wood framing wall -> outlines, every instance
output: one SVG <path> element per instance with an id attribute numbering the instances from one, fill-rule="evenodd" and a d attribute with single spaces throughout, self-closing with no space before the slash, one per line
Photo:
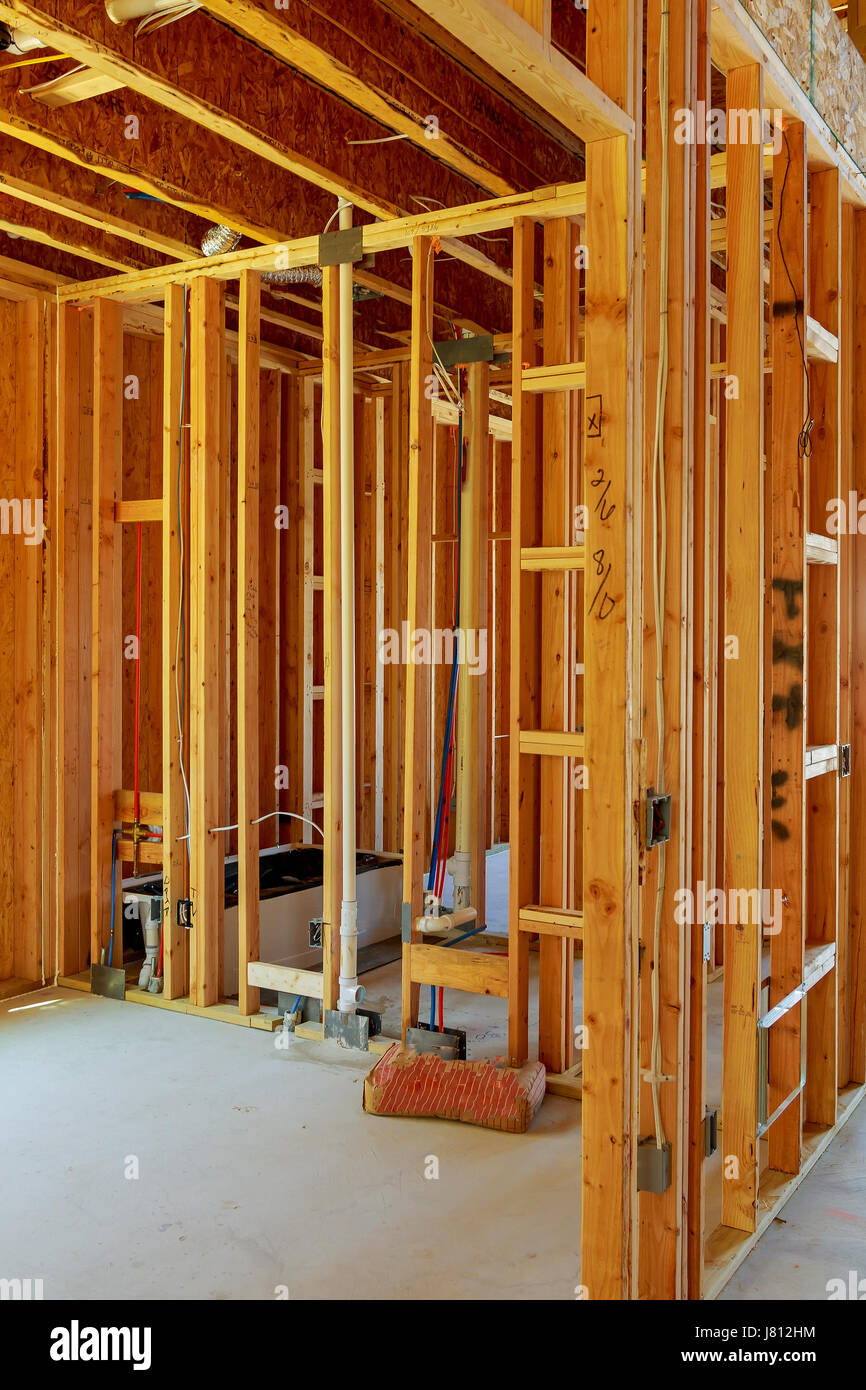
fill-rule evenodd
<path id="1" fill-rule="evenodd" d="M 196 975 L 194 940 L 176 921 L 177 903 L 191 893 L 219 900 L 220 853 L 238 853 L 236 830 L 213 836 L 198 848 L 206 857 L 194 866 L 188 853 L 186 803 L 178 744 L 177 702 L 183 697 L 183 766 L 192 796 L 204 796 L 208 823 L 232 827 L 239 820 L 238 744 L 255 753 L 246 762 L 245 805 L 258 816 L 284 810 L 322 824 L 327 759 L 324 736 L 324 508 L 320 385 L 317 375 L 264 366 L 219 344 L 225 309 L 175 285 L 167 295 L 164 322 L 130 326 L 119 306 L 60 309 L 58 399 L 62 506 L 45 480 L 46 508 L 56 509 L 44 547 L 23 547 L 39 583 L 35 651 L 42 649 L 42 556 L 50 569 L 60 606 L 51 694 L 57 701 L 56 756 L 64 771 L 57 785 L 56 837 L 39 832 L 29 852 L 57 869 L 48 899 L 59 902 L 59 972 L 74 977 L 109 945 L 112 825 L 126 826 L 117 847 L 118 880 L 132 869 L 138 531 L 141 528 L 140 781 L 143 819 L 164 842 L 141 843 L 142 872 L 166 867 L 166 997 L 181 998 L 189 991 L 201 1008 L 221 999 L 221 902 L 203 913 L 212 923 Z M 402 830 L 401 760 L 388 755 L 402 743 L 405 665 L 380 661 L 380 631 L 392 628 L 402 641 L 406 586 L 408 372 L 399 361 L 390 386 L 357 392 L 358 843 L 371 849 L 398 850 Z M 504 609 L 510 447 L 501 435 L 484 434 L 491 466 L 485 530 L 490 535 L 487 627 L 491 634 L 490 671 L 507 684 L 507 627 L 498 629 L 491 614 Z M 37 393 L 40 415 L 30 433 L 17 437 L 38 456 L 39 480 L 55 429 L 42 419 L 45 363 L 54 346 L 39 299 L 4 304 L 10 349 L 21 356 L 20 380 Z M 442 528 L 430 580 L 437 586 L 437 611 L 448 628 L 455 589 L 453 427 L 435 427 Z M 486 845 L 507 836 L 507 703 L 485 722 L 483 779 L 490 801 L 483 825 Z M 10 941 L 3 977 L 39 978 L 42 931 L 52 919 L 36 910 L 18 930 L 17 956 Z M 252 829 L 246 842 L 263 846 L 317 840 L 313 827 L 273 816 Z M 194 633 L 207 633 L 210 666 L 201 685 Z M 28 686 L 38 730 L 42 720 L 43 674 Z M 441 731 L 430 744 L 428 778 L 432 789 L 441 758 Z M 239 659 L 238 631 L 250 626 L 252 669 Z M 255 456 L 260 477 L 241 492 L 243 459 Z M 204 497 L 214 489 L 210 510 L 190 511 L 189 491 Z M 14 372 L 4 380 L 11 410 L 22 397 Z M 8 481 L 9 497 L 19 495 L 23 455 Z M 256 520 L 241 529 L 238 518 L 255 494 Z M 93 542 L 92 497 L 100 498 L 98 544 Z M 100 786 L 91 785 L 94 746 L 107 750 L 96 763 Z M 42 807 L 42 758 L 31 769 Z M 215 781 L 205 790 L 194 780 L 208 766 Z M 115 945 L 122 953 L 122 914 L 115 912 Z M 189 699 L 197 687 L 211 690 L 206 704 Z M 181 591 L 184 598 L 183 642 L 177 628 Z M 436 672 L 437 700 L 442 701 L 442 670 Z"/>
<path id="2" fill-rule="evenodd" d="M 355 607 L 355 781 L 359 848 L 403 853 L 403 1028 L 417 1023 L 421 984 L 495 995 L 507 1010 L 509 1062 L 541 1056 L 551 1089 L 582 1094 L 581 1292 L 590 1299 L 708 1297 L 721 1288 L 866 1091 L 866 861 L 855 832 L 866 814 L 866 560 L 857 501 L 864 494 L 866 178 L 834 143 L 795 79 L 736 0 L 667 7 L 660 1 L 590 0 L 585 71 L 549 56 L 550 6 L 522 1 L 477 29 L 484 59 L 580 138 L 585 181 L 566 182 L 572 164 L 538 137 L 539 189 L 508 154 L 496 170 L 447 141 L 449 197 L 468 197 L 478 178 L 490 200 L 399 217 L 391 156 L 372 155 L 391 194 L 364 198 L 358 285 L 385 291 L 404 318 L 388 349 L 354 346 L 354 593 L 340 592 L 339 269 L 324 265 L 300 322 L 310 355 L 268 340 L 265 327 L 293 322 L 267 305 L 268 271 L 319 266 L 316 235 L 278 244 L 276 185 L 240 224 L 263 243 L 227 255 L 157 266 L 108 259 L 111 278 L 0 297 L 0 407 L 15 436 L 0 465 L 0 639 L 11 660 L 0 694 L 0 771 L 12 793 L 0 800 L 0 985 L 80 977 L 109 950 L 113 839 L 120 877 L 133 865 L 136 687 L 140 692 L 141 867 L 164 872 L 165 1002 L 259 1026 L 258 851 L 324 837 L 324 970 L 292 973 L 294 985 L 333 1008 L 337 994 L 342 822 L 339 720 L 342 604 Z M 472 579 L 460 622 L 487 632 L 487 676 L 460 717 L 472 728 L 473 907 L 485 926 L 484 849 L 510 844 L 508 933 L 500 952 L 421 940 L 451 669 L 405 659 L 415 631 L 449 630 L 455 618 L 460 511 Z M 471 275 L 487 287 L 500 332 L 463 373 L 463 456 L 454 404 L 433 390 L 434 341 L 476 324 L 476 304 L 452 302 Z M 239 856 L 239 999 L 225 1000 L 223 865 Z M 724 82 L 728 144 L 675 139 L 677 113 L 712 99 Z M 139 96 L 203 114 L 202 100 L 128 57 L 128 78 Z M 225 5 L 274 71 L 286 36 L 258 6 Z M 24 499 L 45 501 L 46 540 L 30 547 L 6 523 Z M 235 172 L 240 179 L 251 151 L 298 180 L 298 152 L 256 135 Z M 649 790 L 671 795 L 670 839 L 648 847 Z M 330 171 L 322 150 L 317 192 L 358 191 L 343 149 Z M 648 1152 L 670 1149 L 669 1182 L 658 1192 L 637 1177 Z M 478 6 L 428 4 L 461 44 Z M 779 108 L 785 127 L 733 138 L 742 114 Z M 251 96 L 233 92 L 219 140 L 239 135 Z M 374 257 L 412 259 L 399 286 L 368 269 Z M 538 938 L 538 1029 L 530 1030 L 530 939 Z M 69 35 L 84 56 L 111 66 L 94 37 Z M 411 120 L 405 158 L 416 167 L 421 136 Z M 116 912 L 113 964 L 123 960 L 123 913 Z M 575 960 L 582 955 L 582 1014 L 574 1009 Z M 336 70 L 321 62 L 310 76 L 330 90 Z M 717 1151 L 706 1150 L 714 1111 L 720 1119 Z M 238 36 L 220 28 L 221 52 L 236 51 Z M 176 919 L 191 898 L 192 931 Z"/>
<path id="3" fill-rule="evenodd" d="M 0 335 L 4 365 L 0 378 L 0 411 L 7 431 L 0 467 L 0 602 L 2 631 L 0 646 L 6 655 L 6 669 L 0 697 L 0 769 L 4 790 L 0 802 L 0 989 L 4 981 L 38 980 L 52 969 L 51 910 L 45 875 L 43 827 L 49 823 L 54 803 L 54 786 L 43 753 L 43 734 L 51 715 L 51 633 L 50 584 L 41 528 L 50 529 L 47 501 L 53 484 L 51 458 L 47 446 L 50 403 L 46 394 L 53 358 L 53 312 L 39 296 L 30 296 L 17 301 L 0 299 Z"/>

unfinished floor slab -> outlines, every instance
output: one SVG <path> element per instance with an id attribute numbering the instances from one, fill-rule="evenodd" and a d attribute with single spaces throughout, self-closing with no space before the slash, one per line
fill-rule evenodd
<path id="1" fill-rule="evenodd" d="M 361 1109 L 361 1086 L 371 1058 L 296 1039 L 282 1052 L 266 1033 L 50 987 L 3 1003 L 0 1022 L 8 1097 L 17 1119 L 2 1137 L 2 1170 L 17 1173 L 15 1195 L 0 1241 L 3 1268 L 42 1277 L 47 1299 L 272 1299 L 283 1285 L 291 1298 L 572 1300 L 578 1283 L 580 1105 L 548 1095 L 529 1133 L 512 1136 L 442 1122 L 370 1118 Z M 866 1112 L 857 1113 L 733 1281 L 726 1298 L 824 1299 L 826 1280 L 857 1266 L 866 1211 Z M 439 1178 L 425 1177 L 437 1158 Z"/>

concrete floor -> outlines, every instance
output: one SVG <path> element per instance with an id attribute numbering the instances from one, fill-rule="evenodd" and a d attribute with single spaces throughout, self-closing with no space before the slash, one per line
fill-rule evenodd
<path id="1" fill-rule="evenodd" d="M 528 1134 L 515 1137 L 448 1122 L 370 1117 L 361 1108 L 362 1081 L 372 1059 L 296 1038 L 282 1051 L 269 1033 L 49 987 L 0 1004 L 4 1128 L 0 1134 L 0 1169 L 11 1194 L 0 1229 L 0 1277 L 43 1278 L 46 1299 L 271 1299 L 282 1285 L 293 1299 L 572 1299 L 578 1282 L 580 1105 L 549 1096 Z M 726 1289 L 725 1299 L 825 1299 L 828 1278 L 866 1277 L 866 1104 L 862 1105 Z M 495 1055 L 504 1049 L 503 1001 L 447 993 L 446 1022 L 475 1024 L 474 1056 Z M 389 1030 L 400 984 L 396 963 L 364 977 L 372 1002 L 384 1008 Z M 490 859 L 492 923 L 503 910 L 506 857 Z M 439 1178 L 425 1178 L 431 1156 L 438 1158 Z"/>

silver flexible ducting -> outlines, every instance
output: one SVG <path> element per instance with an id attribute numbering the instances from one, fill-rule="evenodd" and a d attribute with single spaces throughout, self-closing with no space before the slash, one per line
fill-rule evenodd
<path id="1" fill-rule="evenodd" d="M 206 232 L 201 243 L 201 249 L 204 256 L 209 257 L 234 251 L 240 243 L 242 234 L 225 225 L 215 225 Z M 289 284 L 308 283 L 319 287 L 322 283 L 322 273 L 319 267 L 297 267 L 263 272 L 261 278 L 264 283 L 273 284 Z"/>
<path id="2" fill-rule="evenodd" d="M 204 256 L 209 257 L 234 251 L 240 243 L 242 234 L 225 225 L 214 225 L 207 230 L 202 239 L 201 249 Z"/>

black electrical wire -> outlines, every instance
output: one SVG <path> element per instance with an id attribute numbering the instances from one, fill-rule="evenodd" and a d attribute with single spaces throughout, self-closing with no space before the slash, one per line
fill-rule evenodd
<path id="1" fill-rule="evenodd" d="M 812 445 L 811 435 L 814 424 L 811 409 L 811 384 L 805 345 L 801 329 L 800 318 L 801 303 L 785 255 L 781 237 L 781 225 L 783 212 L 785 191 L 792 160 L 787 130 L 783 127 L 787 158 L 787 162 L 780 192 L 778 214 L 776 218 L 776 233 L 779 252 L 792 292 L 794 308 L 794 319 L 801 356 L 806 387 L 806 415 L 798 436 L 798 457 L 801 459 L 811 457 Z"/>

